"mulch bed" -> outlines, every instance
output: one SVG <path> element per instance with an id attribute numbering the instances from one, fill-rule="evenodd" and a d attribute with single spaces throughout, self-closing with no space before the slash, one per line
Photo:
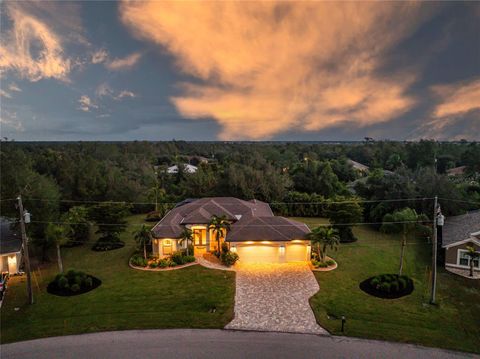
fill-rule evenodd
<path id="1" fill-rule="evenodd" d="M 125 242 L 121 241 L 122 242 L 108 243 L 96 243 L 92 248 L 93 251 L 101 252 L 115 250 L 121 248 L 122 248 L 125 246 Z"/>
<path id="2" fill-rule="evenodd" d="M 78 292 L 74 292 L 70 290 L 71 289 L 67 290 L 60 289 L 56 287 L 54 282 L 50 282 L 47 287 L 47 292 L 54 295 L 61 296 L 74 296 L 86 293 L 91 291 L 95 289 L 101 285 L 101 280 L 93 276 L 89 275 L 86 275 L 91 278 L 92 278 L 92 286 L 88 288 L 81 288 Z"/>
<path id="3" fill-rule="evenodd" d="M 380 298 L 385 299 L 396 299 L 408 295 L 412 293 L 414 289 L 414 285 L 411 279 L 407 281 L 407 287 L 400 291 L 393 293 L 386 293 L 378 290 L 374 287 L 371 286 L 370 282 L 375 276 L 367 279 L 361 282 L 359 286 L 361 290 L 365 292 L 370 295 Z"/>

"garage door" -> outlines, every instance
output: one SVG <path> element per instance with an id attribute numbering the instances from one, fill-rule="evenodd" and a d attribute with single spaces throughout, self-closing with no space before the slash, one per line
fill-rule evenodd
<path id="1" fill-rule="evenodd" d="M 286 262 L 306 261 L 307 259 L 307 245 L 305 244 L 288 244 L 286 247 Z"/>
<path id="2" fill-rule="evenodd" d="M 253 245 L 237 245 L 237 252 L 241 263 L 275 263 L 279 262 L 279 246 L 261 245 L 255 244 Z"/>

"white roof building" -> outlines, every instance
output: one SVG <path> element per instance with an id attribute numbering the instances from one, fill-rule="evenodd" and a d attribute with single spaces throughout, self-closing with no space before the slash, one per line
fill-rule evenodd
<path id="1" fill-rule="evenodd" d="M 191 173 L 189 174 L 196 173 L 198 169 L 198 167 L 188 164 L 183 164 L 183 168 L 185 173 Z M 171 174 L 175 174 L 178 173 L 179 169 L 178 165 L 175 165 L 167 168 L 167 173 Z"/>

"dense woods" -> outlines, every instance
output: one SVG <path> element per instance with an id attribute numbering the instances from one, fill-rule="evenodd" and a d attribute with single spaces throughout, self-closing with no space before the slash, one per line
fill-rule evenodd
<path id="1" fill-rule="evenodd" d="M 362 143 L 274 143 L 186 142 L 181 141 L 108 143 L 92 142 L 60 143 L 20 143 L 8 141 L 1 142 L 1 216 L 17 217 L 14 197 L 22 193 L 25 206 L 32 215 L 32 224 L 28 227 L 32 237 L 41 241 L 49 222 L 65 222 L 69 217 L 76 218 L 80 226 L 89 211 L 91 220 L 99 222 L 97 202 L 110 201 L 125 202 L 133 214 L 154 211 L 156 202 L 160 215 L 183 199 L 210 196 L 233 196 L 245 199 L 257 199 L 269 202 L 277 214 L 288 216 L 329 216 L 333 223 L 363 222 L 380 223 L 386 214 L 409 207 L 432 218 L 432 196 L 439 195 L 442 209 L 447 216 L 457 214 L 479 207 L 480 197 L 480 144 L 467 142 L 445 143 L 431 141 L 409 142 L 370 141 Z M 447 175 L 448 169 L 465 165 L 464 174 Z M 370 167 L 367 172 L 352 167 L 350 159 Z M 182 167 L 186 163 L 198 166 L 197 173 L 187 173 Z M 165 170 L 176 163 L 179 168 L 178 173 L 170 174 Z M 412 199 L 407 201 L 381 202 L 389 199 Z M 339 218 L 338 213 L 344 213 L 346 218 Z M 350 236 L 347 229 L 343 236 Z"/>

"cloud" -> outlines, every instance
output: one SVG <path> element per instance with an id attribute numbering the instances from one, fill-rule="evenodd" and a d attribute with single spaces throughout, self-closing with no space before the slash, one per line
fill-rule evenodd
<path id="1" fill-rule="evenodd" d="M 66 56 L 64 49 L 64 42 L 73 40 L 86 43 L 81 34 L 81 25 L 74 14 L 78 7 L 74 4 L 64 4 L 60 6 L 54 2 L 17 2 L 9 1 L 2 3 L 2 8 L 11 21 L 11 28 L 7 30 L 2 28 L 2 37 L 3 43 L 0 49 L 0 71 L 4 72 L 9 71 L 15 72 L 21 77 L 34 82 L 46 78 L 51 78 L 63 81 L 68 81 L 68 75 L 74 63 L 71 59 Z"/>
<path id="2" fill-rule="evenodd" d="M 91 58 L 91 62 L 94 64 L 104 63 L 107 60 L 108 56 L 108 52 L 104 49 L 100 49 L 93 53 Z"/>
<path id="3" fill-rule="evenodd" d="M 8 88 L 9 88 L 10 91 L 17 92 L 22 92 L 22 90 L 13 82 L 11 83 L 10 83 Z"/>
<path id="4" fill-rule="evenodd" d="M 113 71 L 126 70 L 130 69 L 135 66 L 142 56 L 141 53 L 136 52 L 123 58 L 117 58 L 107 62 L 105 62 L 105 67 L 110 70 Z"/>
<path id="5" fill-rule="evenodd" d="M 437 118 L 456 116 L 464 114 L 471 111 L 480 109 L 480 78 L 479 78 L 468 81 L 454 84 L 433 86 L 432 89 L 433 92 L 439 100 L 439 102 L 436 106 L 433 112 L 433 116 Z"/>
<path id="6" fill-rule="evenodd" d="M 388 51 L 411 34 L 432 12 L 431 8 L 420 3 L 336 2 L 191 2 L 123 1 L 120 7 L 121 20 L 139 38 L 155 43 L 175 56 L 177 67 L 185 74 L 194 77 L 194 81 L 179 84 L 179 95 L 170 98 L 182 116 L 193 119 L 213 118 L 222 126 L 220 137 L 224 139 L 262 139 L 293 130 L 306 131 L 318 130 L 347 123 L 354 126 L 365 126 L 389 121 L 412 109 L 417 101 L 407 91 L 418 76 L 412 69 L 392 71 L 388 77 L 381 74 Z"/>
<path id="7" fill-rule="evenodd" d="M 99 85 L 96 90 L 95 93 L 97 97 L 109 97 L 117 101 L 121 100 L 125 98 L 133 98 L 137 97 L 137 95 L 131 91 L 127 90 L 122 90 L 118 92 L 114 91 L 106 82 Z"/>
<path id="8" fill-rule="evenodd" d="M 8 98 L 12 98 L 11 94 L 2 89 L 0 89 L 0 96 Z"/>
<path id="9" fill-rule="evenodd" d="M 432 86 L 431 90 L 437 102 L 433 108 L 430 118 L 426 119 L 423 124 L 416 132 L 412 139 L 426 138 L 435 138 L 439 140 L 458 140 L 462 139 L 473 140 L 480 140 L 480 78 L 470 80 L 451 84 L 445 84 Z"/>
<path id="10" fill-rule="evenodd" d="M 78 109 L 85 112 L 89 112 L 93 109 L 97 109 L 98 107 L 88 96 L 84 95 L 82 95 L 78 101 L 79 105 Z"/>
<path id="11" fill-rule="evenodd" d="M 15 112 L 11 112 L 4 109 L 2 109 L 0 117 L 0 127 L 2 126 L 6 126 L 12 128 L 17 131 L 23 132 L 25 130 L 23 125 L 21 121 L 17 119 L 17 113 Z"/>

